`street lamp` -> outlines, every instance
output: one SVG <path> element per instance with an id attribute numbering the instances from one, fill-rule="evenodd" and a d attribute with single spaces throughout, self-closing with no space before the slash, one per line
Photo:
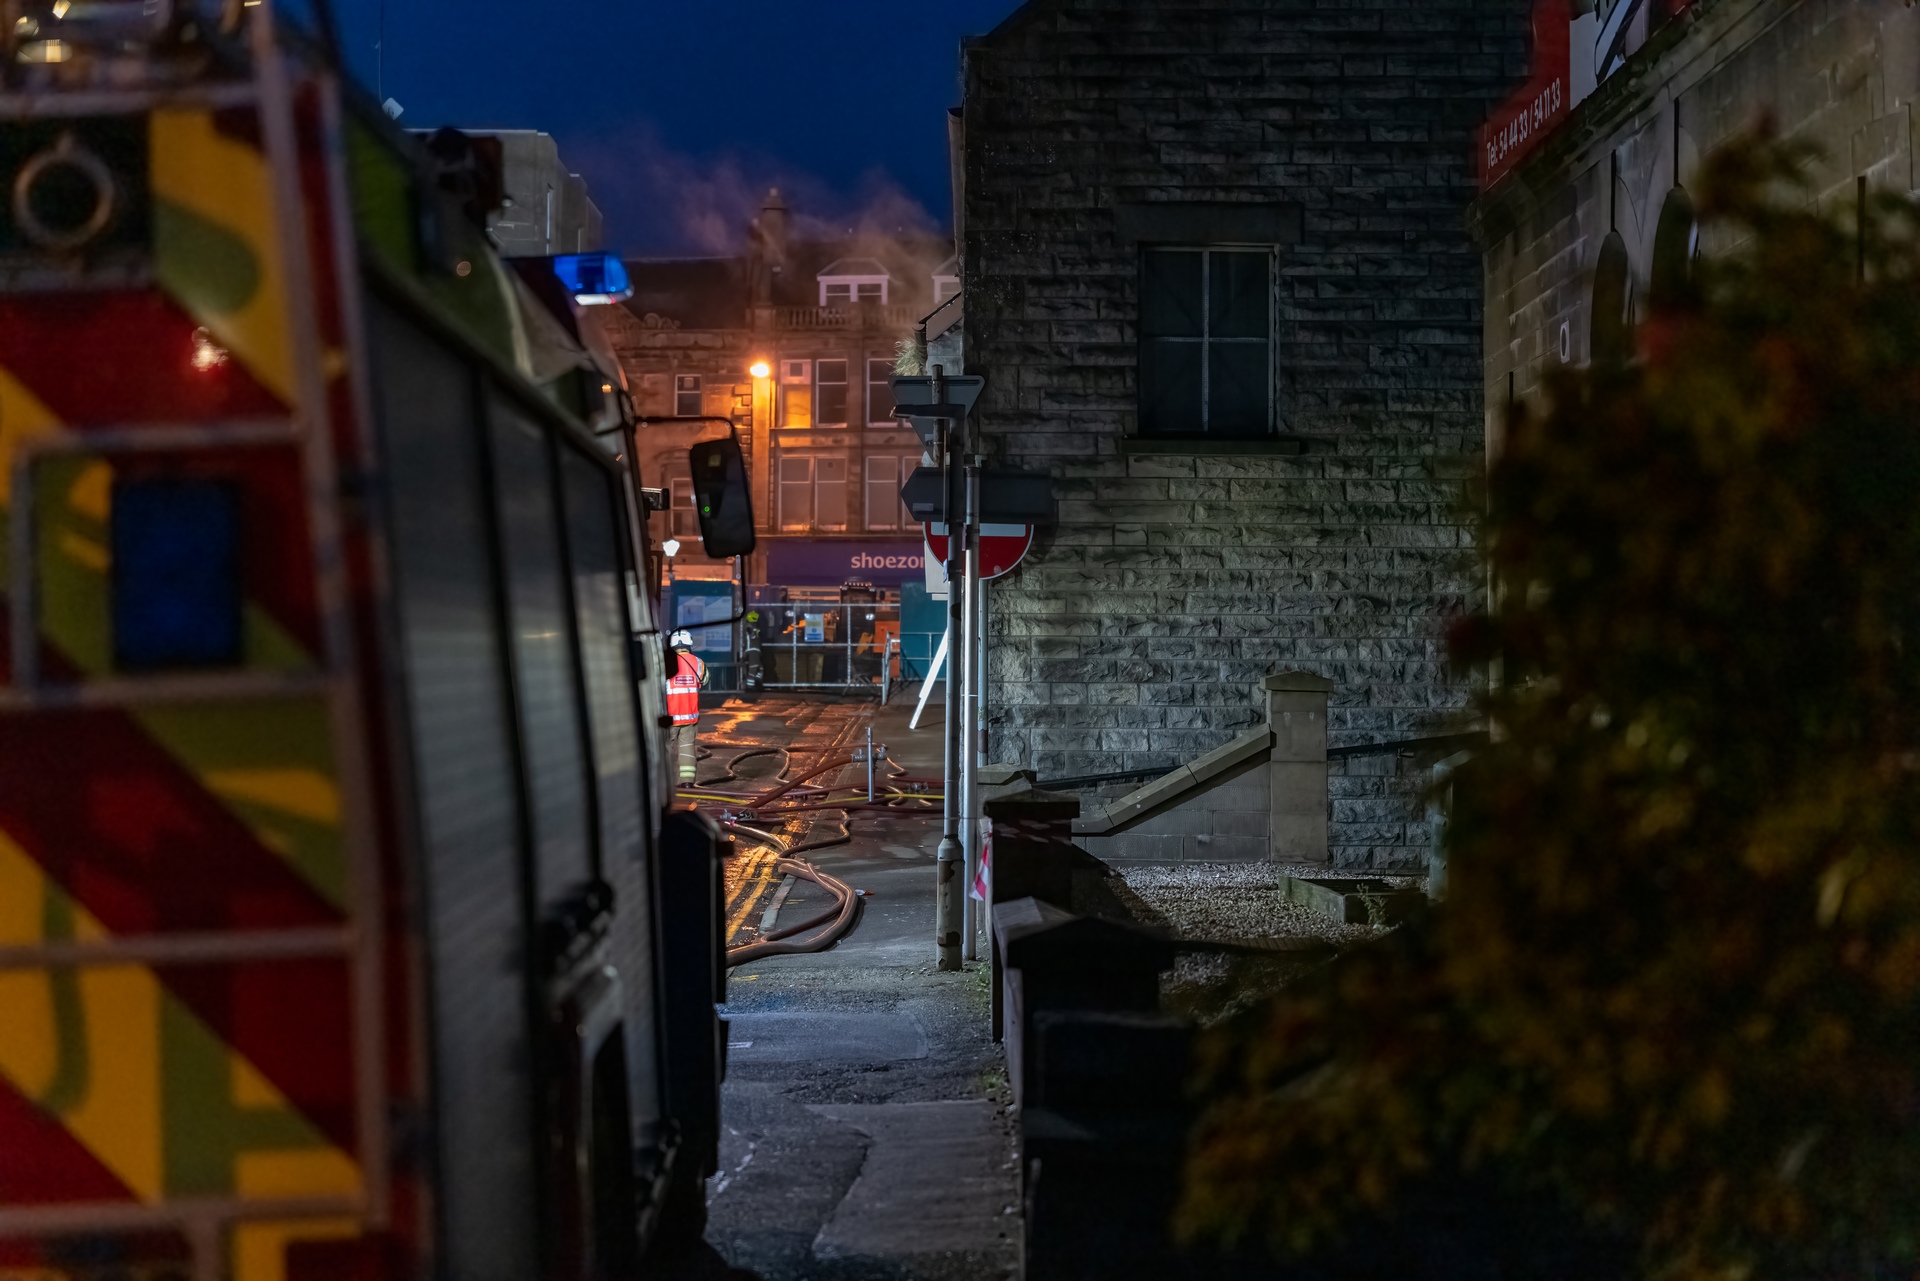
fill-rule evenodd
<path id="1" fill-rule="evenodd" d="M 666 570 L 669 584 L 674 581 L 673 559 L 681 548 L 681 544 L 677 538 L 670 537 L 662 543 L 662 550 L 667 560 Z"/>
<path id="2" fill-rule="evenodd" d="M 756 360 L 749 368 L 750 375 L 756 379 L 765 379 L 771 374 L 770 366 L 766 360 Z"/>

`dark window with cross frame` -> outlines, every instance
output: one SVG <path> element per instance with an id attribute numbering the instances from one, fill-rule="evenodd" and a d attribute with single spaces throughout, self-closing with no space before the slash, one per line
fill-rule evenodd
<path id="1" fill-rule="evenodd" d="M 1143 436 L 1248 439 L 1268 436 L 1273 428 L 1273 258 L 1271 250 L 1228 248 L 1151 248 L 1142 251 L 1140 283 L 1140 370 L 1139 431 Z"/>

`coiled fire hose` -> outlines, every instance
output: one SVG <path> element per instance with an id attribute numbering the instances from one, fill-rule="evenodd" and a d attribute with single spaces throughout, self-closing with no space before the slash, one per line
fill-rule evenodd
<path id="1" fill-rule="evenodd" d="M 841 938 L 852 926 L 860 909 L 862 896 L 860 892 L 802 860 L 781 857 L 775 864 L 775 871 L 813 881 L 835 896 L 835 906 L 804 921 L 772 931 L 755 943 L 727 949 L 726 964 L 731 967 L 773 955 L 809 953 L 823 950 Z M 805 938 L 794 937 L 823 926 L 827 927 L 818 934 Z"/>

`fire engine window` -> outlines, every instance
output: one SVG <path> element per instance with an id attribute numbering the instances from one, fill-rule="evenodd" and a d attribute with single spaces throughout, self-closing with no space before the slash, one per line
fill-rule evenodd
<path id="1" fill-rule="evenodd" d="M 172 479 L 116 483 L 112 499 L 112 619 L 116 666 L 131 671 L 237 665 L 242 661 L 242 596 L 239 559 L 240 499 L 237 485 L 225 481 Z"/>

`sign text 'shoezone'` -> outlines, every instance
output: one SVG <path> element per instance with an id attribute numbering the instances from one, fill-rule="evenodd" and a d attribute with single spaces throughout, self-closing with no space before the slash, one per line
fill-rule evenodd
<path id="1" fill-rule="evenodd" d="M 894 556 L 860 553 L 853 556 L 850 561 L 850 569 L 917 569 L 922 567 L 922 558 L 918 555 L 904 555 Z"/>
<path id="2" fill-rule="evenodd" d="M 1510 120 L 1489 135 L 1486 142 L 1488 173 L 1494 173 L 1515 149 L 1551 122 L 1563 108 L 1565 101 L 1565 78 L 1557 77 Z"/>

